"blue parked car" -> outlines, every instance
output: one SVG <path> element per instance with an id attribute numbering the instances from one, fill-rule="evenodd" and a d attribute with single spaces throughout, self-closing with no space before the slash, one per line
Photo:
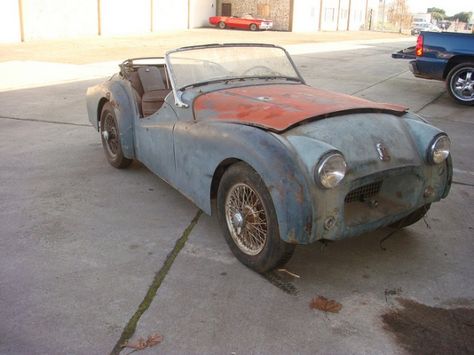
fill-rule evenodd
<path id="1" fill-rule="evenodd" d="M 207 214 L 213 213 L 212 201 L 216 201 L 216 211 L 224 236 L 232 251 L 241 262 L 258 272 L 264 272 L 283 264 L 290 258 L 296 245 L 351 237 L 386 226 L 400 228 L 414 223 L 424 216 L 431 204 L 447 196 L 451 185 L 452 169 L 449 138 L 445 133 L 403 107 L 378 103 L 310 87 L 304 81 L 287 52 L 282 47 L 260 44 L 218 44 L 180 48 L 167 53 L 165 58 L 128 59 L 121 64 L 119 72 L 103 83 L 87 89 L 88 117 L 100 135 L 107 160 L 116 168 L 126 168 L 134 158 L 185 195 Z"/>

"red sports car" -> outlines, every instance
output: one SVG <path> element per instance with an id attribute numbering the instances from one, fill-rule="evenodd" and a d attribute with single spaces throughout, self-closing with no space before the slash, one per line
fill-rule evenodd
<path id="1" fill-rule="evenodd" d="M 222 29 L 227 28 L 249 29 L 251 31 L 271 29 L 274 26 L 272 20 L 270 20 L 255 18 L 250 15 L 244 15 L 242 18 L 230 16 L 232 17 L 224 16 L 214 16 L 209 18 L 209 23 Z"/>

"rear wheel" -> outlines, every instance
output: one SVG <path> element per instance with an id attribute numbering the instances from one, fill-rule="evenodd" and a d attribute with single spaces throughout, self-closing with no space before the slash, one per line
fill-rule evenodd
<path id="1" fill-rule="evenodd" d="M 100 118 L 100 130 L 102 143 L 106 157 L 110 164 L 115 167 L 120 169 L 128 167 L 131 164 L 132 160 L 124 157 L 121 145 L 120 136 L 115 112 L 109 101 L 103 107 Z"/>
<path id="2" fill-rule="evenodd" d="M 462 63 L 452 68 L 449 73 L 446 80 L 447 88 L 449 93 L 458 103 L 466 105 L 474 105 L 474 62 L 465 62 L 467 63 Z"/>
<path id="3" fill-rule="evenodd" d="M 413 212 L 407 216 L 394 223 L 390 225 L 390 227 L 400 229 L 408 226 L 413 224 L 417 222 L 426 215 L 431 206 L 431 204 L 426 204 Z"/>
<path id="4" fill-rule="evenodd" d="M 256 271 L 262 273 L 284 264 L 290 259 L 296 246 L 286 243 L 280 239 L 277 217 L 270 194 L 259 175 L 245 163 L 238 163 L 233 165 L 224 173 L 218 189 L 217 204 L 218 218 L 226 240 L 232 252 L 243 264 Z"/>
<path id="5" fill-rule="evenodd" d="M 251 25 L 250 23 L 249 29 L 252 31 L 256 31 L 257 29 L 257 25 L 253 23 Z"/>
<path id="6" fill-rule="evenodd" d="M 225 29 L 226 28 L 226 24 L 222 21 L 218 23 L 218 27 L 221 29 Z"/>

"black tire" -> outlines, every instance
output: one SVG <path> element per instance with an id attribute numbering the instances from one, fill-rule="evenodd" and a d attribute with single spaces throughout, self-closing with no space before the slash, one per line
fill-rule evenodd
<path id="1" fill-rule="evenodd" d="M 252 23 L 249 27 L 250 31 L 256 31 L 258 28 L 256 24 Z"/>
<path id="2" fill-rule="evenodd" d="M 226 28 L 226 24 L 222 21 L 221 20 L 218 24 L 218 26 L 220 29 L 224 29 Z"/>
<path id="3" fill-rule="evenodd" d="M 432 204 L 427 204 L 419 208 L 407 216 L 392 224 L 389 227 L 400 229 L 411 225 L 417 222 L 424 217 L 430 208 Z"/>
<path id="4" fill-rule="evenodd" d="M 132 160 L 124 157 L 121 145 L 118 125 L 113 107 L 108 101 L 103 107 L 100 118 L 100 131 L 101 139 L 106 157 L 109 163 L 116 168 L 121 169 L 128 167 L 131 164 Z"/>
<path id="5" fill-rule="evenodd" d="M 474 105 L 474 62 L 464 62 L 453 67 L 450 71 L 446 79 L 447 90 L 451 97 L 456 101 L 461 104 L 466 105 Z"/>
<path id="6" fill-rule="evenodd" d="M 217 210 L 219 222 L 225 238 L 232 252 L 243 264 L 259 273 L 263 273 L 276 267 L 284 265 L 291 257 L 296 245 L 287 243 L 280 239 L 279 229 L 276 214 L 271 197 L 264 183 L 260 177 L 251 167 L 244 163 L 237 163 L 228 168 L 220 181 L 217 197 Z"/>

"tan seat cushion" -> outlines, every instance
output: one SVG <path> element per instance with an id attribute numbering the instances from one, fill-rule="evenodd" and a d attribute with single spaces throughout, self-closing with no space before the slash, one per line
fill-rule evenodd
<path id="1" fill-rule="evenodd" d="M 171 90 L 165 89 L 155 90 L 144 93 L 142 97 L 142 111 L 144 117 L 148 116 L 154 113 L 160 109 L 163 103 L 165 98 Z"/>

